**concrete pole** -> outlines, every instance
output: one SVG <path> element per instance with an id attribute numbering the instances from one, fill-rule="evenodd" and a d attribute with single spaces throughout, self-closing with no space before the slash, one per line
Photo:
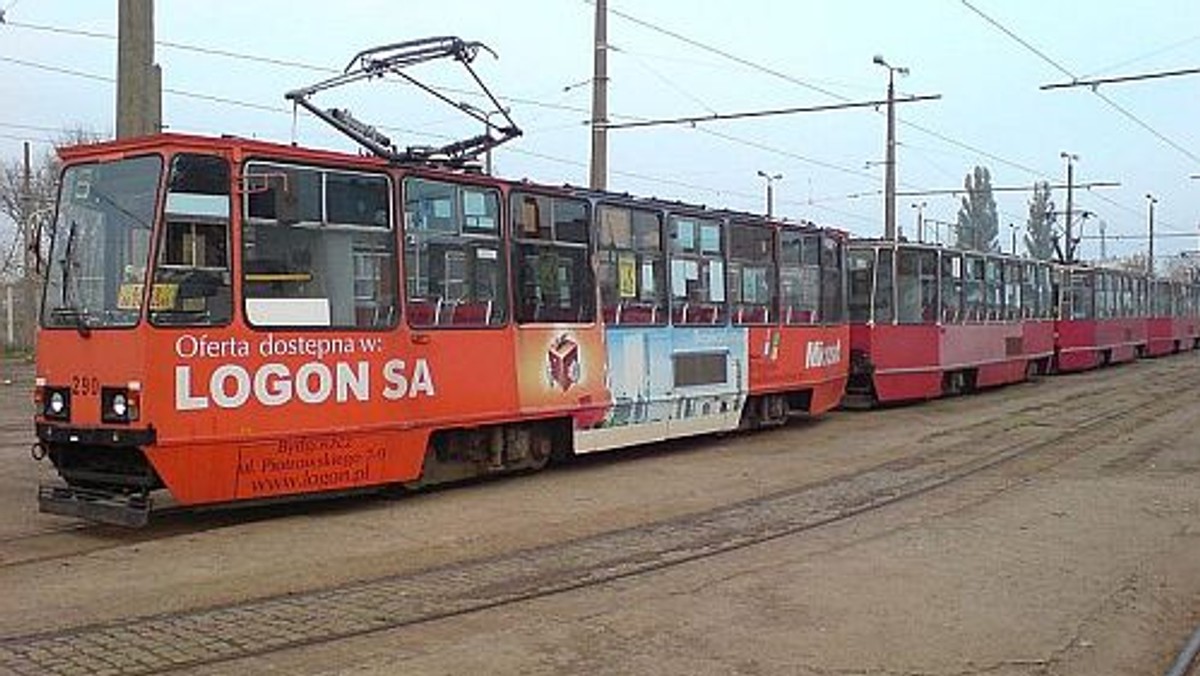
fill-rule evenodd
<path id="1" fill-rule="evenodd" d="M 1147 274 L 1153 276 L 1155 267 L 1154 254 L 1154 206 L 1158 200 L 1148 193 L 1146 197 L 1149 203 L 1148 220 L 1148 245 Z"/>
<path id="2" fill-rule="evenodd" d="M 1062 152 L 1059 156 L 1067 160 L 1067 196 L 1065 218 L 1065 241 L 1064 254 L 1066 263 L 1074 263 L 1074 258 L 1075 244 L 1073 238 L 1072 226 L 1073 210 L 1073 161 L 1078 159 L 1078 156 L 1067 152 Z"/>
<path id="3" fill-rule="evenodd" d="M 128 138 L 158 133 L 161 129 L 161 72 L 154 62 L 153 0 L 118 0 L 118 70 L 117 77 L 116 130 L 118 138 Z"/>
<path id="4" fill-rule="evenodd" d="M 607 34 L 606 21 L 607 15 L 606 0 L 596 0 L 594 35 L 594 60 L 590 178 L 589 184 L 592 189 L 604 191 L 607 187 L 607 92 Z"/>
<path id="5" fill-rule="evenodd" d="M 887 137 L 885 179 L 885 240 L 894 241 L 897 236 L 895 217 L 896 180 L 895 151 L 894 79 L 895 68 L 889 67 L 889 78 L 887 96 Z"/>
<path id="6" fill-rule="evenodd" d="M 33 328 L 37 315 L 38 293 L 39 288 L 35 273 L 38 266 L 35 242 L 35 212 L 37 208 L 32 189 L 32 173 L 31 146 L 29 142 L 25 142 L 23 148 L 23 164 L 21 188 L 22 218 L 20 237 L 24 248 L 22 259 L 23 265 L 21 276 L 19 296 L 22 300 L 21 325 L 21 337 L 26 346 L 32 346 L 35 332 Z M 13 306 L 13 286 L 8 284 L 7 293 L 8 345 L 14 345 L 14 340 L 16 315 Z"/>

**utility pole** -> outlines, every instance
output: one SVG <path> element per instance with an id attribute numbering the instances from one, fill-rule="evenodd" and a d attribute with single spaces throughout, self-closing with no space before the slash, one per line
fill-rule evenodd
<path id="1" fill-rule="evenodd" d="M 1154 273 L 1154 206 L 1157 202 L 1156 198 L 1147 192 L 1146 197 L 1148 201 L 1148 245 L 1147 274 L 1152 276 Z"/>
<path id="2" fill-rule="evenodd" d="M 1015 223 L 1010 223 L 1011 243 L 1011 247 L 1010 251 L 1011 255 L 1016 256 L 1017 254 L 1017 227 Z"/>
<path id="3" fill-rule="evenodd" d="M 1059 156 L 1067 161 L 1067 196 L 1065 218 L 1065 240 L 1064 255 L 1066 259 L 1064 262 L 1069 264 L 1074 262 L 1075 243 L 1072 232 L 1073 204 L 1073 162 L 1078 161 L 1080 156 L 1062 151 Z"/>
<path id="4" fill-rule="evenodd" d="M 21 209 L 22 223 L 18 224 L 21 230 L 20 236 L 24 249 L 22 258 L 23 266 L 21 281 L 20 297 L 23 306 L 20 314 L 21 322 L 21 341 L 27 346 L 32 346 L 33 333 L 32 328 L 37 303 L 36 284 L 34 276 L 34 244 L 35 216 L 35 207 L 32 183 L 31 144 L 26 141 L 23 145 L 23 159 L 21 183 Z M 10 284 L 6 296 L 8 302 L 7 321 L 8 325 L 7 336 L 9 346 L 13 345 L 14 340 L 16 317 L 13 307 L 14 294 Z"/>
<path id="5" fill-rule="evenodd" d="M 917 236 L 917 240 L 919 243 L 923 243 L 924 230 L 923 227 L 924 223 L 923 218 L 923 210 L 928 204 L 923 201 L 918 203 L 913 203 L 911 206 L 917 210 L 916 230 Z"/>
<path id="6" fill-rule="evenodd" d="M 784 178 L 782 174 L 770 174 L 764 171 L 760 170 L 756 174 L 766 180 L 766 217 L 771 220 L 773 213 L 773 185 L 774 181 Z"/>
<path id="7" fill-rule="evenodd" d="M 592 128 L 590 178 L 590 188 L 597 190 L 605 190 L 607 186 L 607 83 L 607 30 L 606 21 L 607 15 L 606 0 L 596 0 L 595 4 L 593 97 L 592 104 Z"/>
<path id="8" fill-rule="evenodd" d="M 1101 220 L 1099 226 L 1101 238 L 1101 261 L 1107 260 L 1106 243 L 1106 221 Z"/>
<path id="9" fill-rule="evenodd" d="M 153 0 L 118 0 L 118 61 L 116 115 L 116 130 L 118 139 L 155 134 L 161 132 L 161 69 L 154 62 Z"/>
<path id="10" fill-rule="evenodd" d="M 873 60 L 875 64 L 887 68 L 889 73 L 887 95 L 887 130 L 885 180 L 885 240 L 895 240 L 897 236 L 895 216 L 895 201 L 896 195 L 895 178 L 895 119 L 894 76 L 898 71 L 902 76 L 908 74 L 908 69 L 903 67 L 894 67 L 887 63 L 882 55 L 876 55 Z"/>

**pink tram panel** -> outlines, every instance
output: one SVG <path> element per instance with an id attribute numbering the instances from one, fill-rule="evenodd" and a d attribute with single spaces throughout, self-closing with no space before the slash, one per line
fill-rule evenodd
<path id="1" fill-rule="evenodd" d="M 1055 346 L 1050 268 L 1046 263 L 993 254 L 968 253 L 925 244 L 863 241 L 852 243 L 849 259 L 851 315 L 851 378 L 847 393 L 879 403 L 926 399 L 977 388 L 997 386 L 1024 380 L 1031 371 L 1046 372 Z"/>

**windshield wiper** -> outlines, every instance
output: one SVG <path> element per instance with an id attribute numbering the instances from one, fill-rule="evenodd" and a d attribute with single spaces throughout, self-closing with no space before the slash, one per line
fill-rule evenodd
<path id="1" fill-rule="evenodd" d="M 89 337 L 91 328 L 88 321 L 90 316 L 86 310 L 77 307 L 69 306 L 60 306 L 51 309 L 50 314 L 52 318 L 60 322 L 64 325 L 73 325 L 82 337 Z"/>
<path id="2" fill-rule="evenodd" d="M 71 267 L 74 263 L 72 253 L 77 225 L 75 219 L 69 220 L 69 228 L 63 257 L 61 262 L 62 266 L 62 287 L 61 302 L 66 306 L 69 290 L 69 275 Z"/>

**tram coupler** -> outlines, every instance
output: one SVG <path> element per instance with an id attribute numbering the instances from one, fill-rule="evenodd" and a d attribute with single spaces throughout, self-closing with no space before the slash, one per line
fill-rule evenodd
<path id="1" fill-rule="evenodd" d="M 38 493 L 39 512 L 43 513 L 74 517 L 102 523 L 132 528 L 139 528 L 147 525 L 152 506 L 152 498 L 146 493 L 118 493 L 96 489 L 44 484 L 39 486 Z"/>

